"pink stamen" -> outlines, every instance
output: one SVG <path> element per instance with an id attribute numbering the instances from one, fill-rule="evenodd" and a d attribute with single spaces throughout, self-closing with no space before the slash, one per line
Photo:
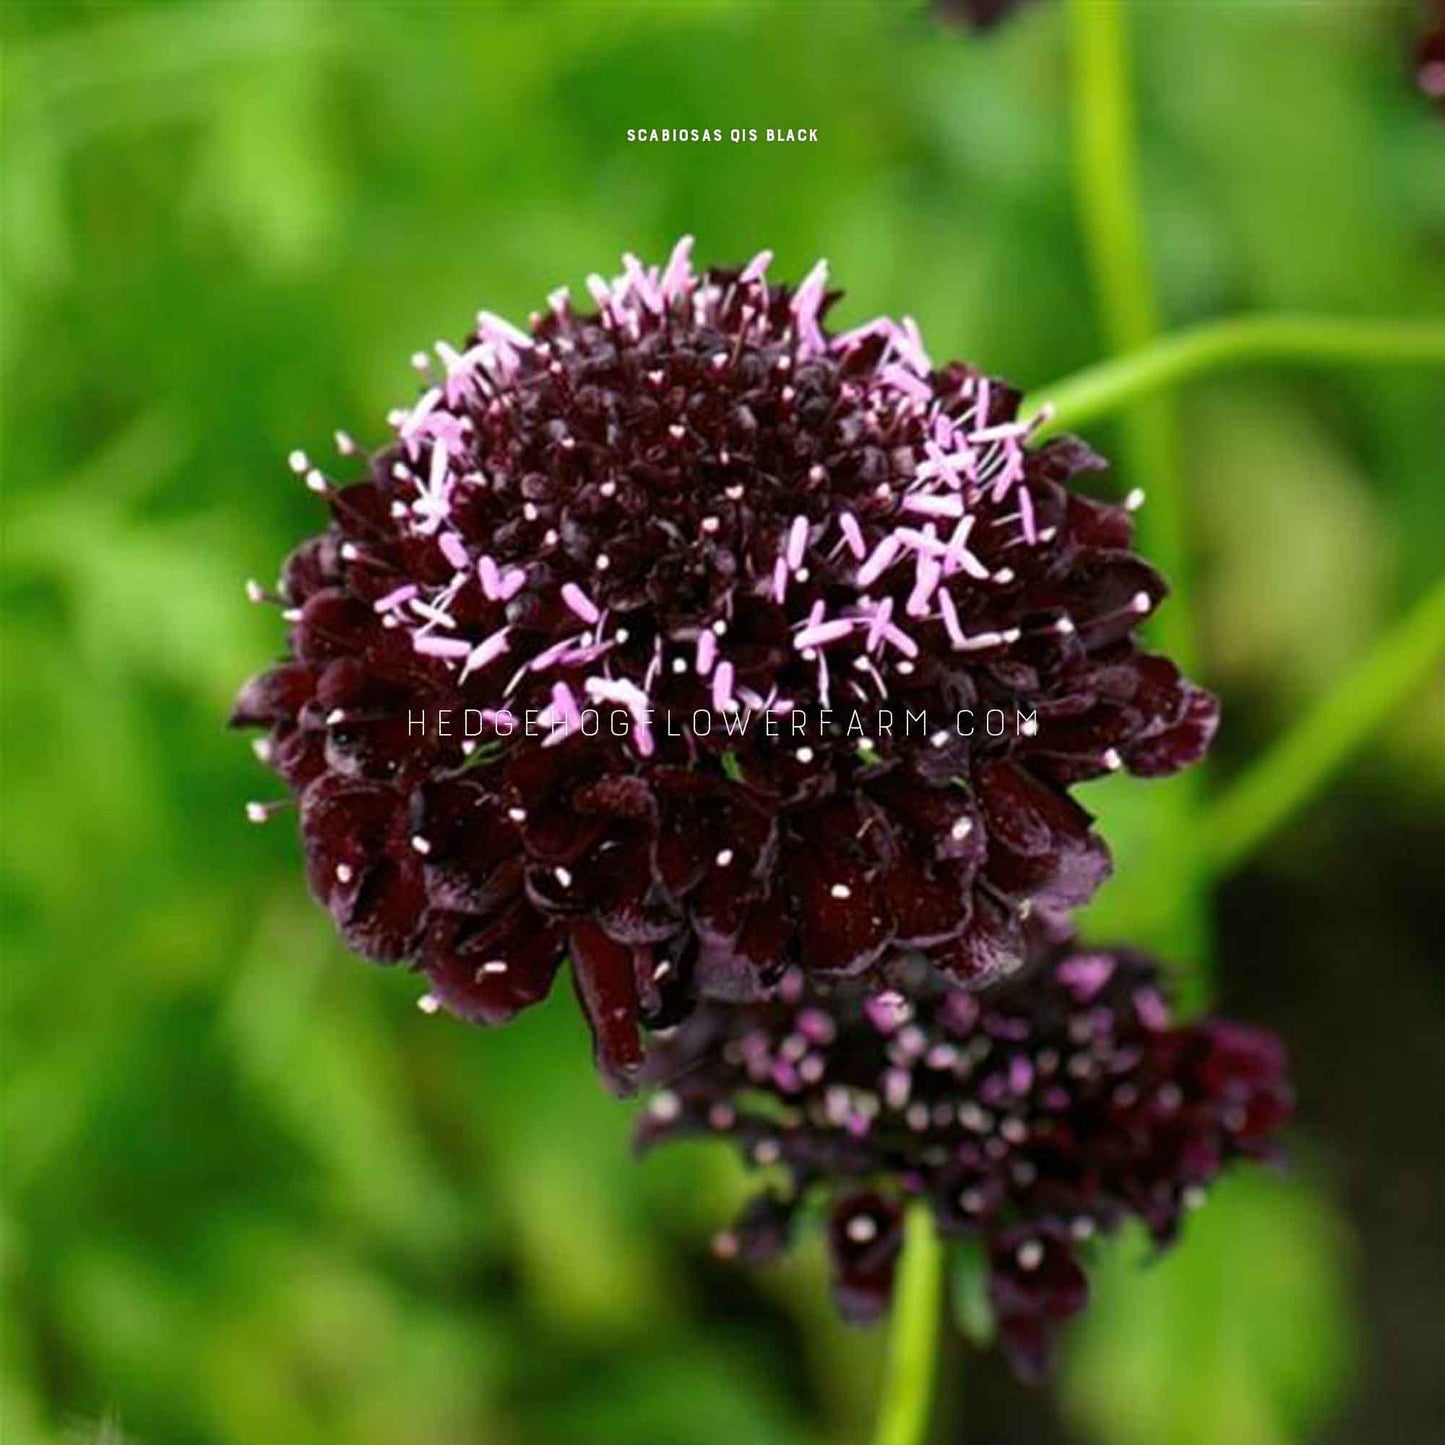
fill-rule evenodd
<path id="1" fill-rule="evenodd" d="M 646 309 L 659 315 L 665 310 L 665 300 L 653 279 L 641 264 L 636 256 L 630 253 L 625 253 L 622 258 L 627 277 L 633 289 Z"/>
<path id="2" fill-rule="evenodd" d="M 915 400 L 926 401 L 933 395 L 928 385 L 898 363 L 891 363 L 881 368 L 879 375 L 879 380 Z"/>
<path id="3" fill-rule="evenodd" d="M 934 524 L 929 522 L 922 530 L 904 527 L 896 527 L 893 534 L 903 546 L 917 553 L 939 557 L 945 556 L 947 551 L 946 545 L 939 540 Z"/>
<path id="4" fill-rule="evenodd" d="M 878 317 L 851 330 L 834 337 L 832 344 L 834 350 L 847 350 L 867 339 L 880 335 L 891 338 L 895 329 L 894 324 L 890 318 Z"/>
<path id="5" fill-rule="evenodd" d="M 413 646 L 415 651 L 420 654 L 442 658 L 454 658 L 465 657 L 471 652 L 471 645 L 462 639 L 437 637 L 433 635 L 418 635 L 413 635 Z"/>
<path id="6" fill-rule="evenodd" d="M 543 672 L 556 663 L 568 657 L 575 647 L 580 635 L 576 635 L 557 642 L 536 655 L 526 667 L 533 672 Z"/>
<path id="7" fill-rule="evenodd" d="M 443 606 L 418 599 L 412 599 L 410 606 L 416 614 L 425 618 L 429 624 L 453 629 L 456 625 L 455 619 Z"/>
<path id="8" fill-rule="evenodd" d="M 381 613 L 391 610 L 409 601 L 418 595 L 419 588 L 413 584 L 406 584 L 395 589 L 376 601 L 373 605 L 376 612 Z"/>
<path id="9" fill-rule="evenodd" d="M 1026 541 L 1031 545 L 1037 543 L 1037 530 L 1033 502 L 1027 487 L 1020 486 L 1018 490 L 1018 501 L 1021 526 Z"/>
<path id="10" fill-rule="evenodd" d="M 933 595 L 937 589 L 942 576 L 942 569 L 938 562 L 928 555 L 921 553 L 917 557 L 915 585 L 906 604 L 906 612 L 913 617 L 923 617 L 929 612 Z"/>
<path id="11" fill-rule="evenodd" d="M 529 349 L 533 344 L 533 339 L 527 333 L 501 317 L 485 310 L 478 313 L 478 322 L 479 332 L 488 340 L 505 342 L 520 349 Z"/>
<path id="12" fill-rule="evenodd" d="M 1024 471 L 1022 451 L 1015 441 L 1005 441 L 1002 452 L 998 454 L 1001 464 L 999 476 L 993 484 L 991 495 L 994 502 L 1002 500 L 1011 485 L 1022 478 Z"/>
<path id="13" fill-rule="evenodd" d="M 1135 991 L 1133 999 L 1137 1015 L 1146 1028 L 1157 1031 L 1167 1028 L 1169 1021 L 1167 1006 L 1159 992 L 1151 988 L 1142 988 Z"/>
<path id="14" fill-rule="evenodd" d="M 493 634 L 472 649 L 468 655 L 462 674 L 463 681 L 472 673 L 483 668 L 508 651 L 508 635 L 509 629 L 504 627 Z"/>
<path id="15" fill-rule="evenodd" d="M 439 341 L 435 347 L 443 362 L 447 373 L 444 388 L 444 397 L 447 407 L 457 407 L 463 405 L 477 390 L 476 368 L 483 362 L 485 343 L 475 346 L 460 354 L 445 342 Z"/>
<path id="16" fill-rule="evenodd" d="M 989 426 L 987 425 L 973 430 L 969 435 L 968 440 L 974 443 L 1016 439 L 1026 434 L 1031 424 L 1025 421 L 1010 421 Z"/>
<path id="17" fill-rule="evenodd" d="M 670 302 L 681 295 L 692 273 L 691 255 L 694 244 L 693 236 L 684 234 L 675 245 L 661 280 L 661 291 L 664 298 Z"/>
<path id="18" fill-rule="evenodd" d="M 970 450 L 951 454 L 947 452 L 934 441 L 930 440 L 925 443 L 926 461 L 918 467 L 916 475 L 921 479 L 937 476 L 955 488 L 962 489 L 977 462 Z"/>
<path id="19" fill-rule="evenodd" d="M 479 580 L 486 598 L 493 601 L 498 600 L 501 595 L 501 573 L 495 561 L 489 556 L 484 555 L 478 559 L 477 568 Z"/>
<path id="20" fill-rule="evenodd" d="M 571 611 L 589 625 L 597 623 L 601 614 L 596 605 L 576 583 L 567 582 L 561 589 L 562 600 Z"/>
<path id="21" fill-rule="evenodd" d="M 808 541 L 809 527 L 807 518 L 801 515 L 794 518 L 788 535 L 786 557 L 789 568 L 795 570 L 801 565 Z"/>
<path id="22" fill-rule="evenodd" d="M 961 569 L 969 575 L 981 581 L 990 575 L 987 567 L 967 547 L 967 542 L 975 524 L 976 519 L 972 514 L 962 519 L 952 535 L 946 547 L 944 562 L 945 572 L 951 574 Z"/>
<path id="23" fill-rule="evenodd" d="M 1087 1003 L 1103 989 L 1115 970 L 1115 961 L 1105 954 L 1080 954 L 1065 961 L 1057 970 L 1057 976 L 1081 1002 Z"/>
<path id="24" fill-rule="evenodd" d="M 922 344 L 921 334 L 915 320 L 908 315 L 901 320 L 901 326 L 895 329 L 892 338 L 894 347 L 904 362 L 920 375 L 927 375 L 932 369 L 932 363 Z"/>
<path id="25" fill-rule="evenodd" d="M 966 637 L 962 629 L 954 602 L 946 588 L 937 593 L 940 611 L 948 635 L 955 648 L 961 650 L 966 642 Z"/>
<path id="26" fill-rule="evenodd" d="M 553 684 L 551 692 L 551 707 L 547 711 L 553 715 L 548 721 L 559 718 L 564 722 L 566 731 L 570 733 L 581 725 L 582 718 L 573 692 L 566 682 L 560 681 Z"/>
<path id="27" fill-rule="evenodd" d="M 621 702 L 625 706 L 633 721 L 638 752 L 643 757 L 651 756 L 656 749 L 649 721 L 650 698 L 631 683 L 614 683 L 608 692 L 593 694 L 601 699 Z M 589 680 L 589 691 L 594 680 Z"/>
<path id="28" fill-rule="evenodd" d="M 882 630 L 884 638 L 906 657 L 911 659 L 918 656 L 919 648 L 915 641 L 900 629 L 890 622 L 885 624 Z"/>
<path id="29" fill-rule="evenodd" d="M 726 711 L 733 700 L 734 674 L 733 664 L 727 660 L 723 660 L 717 665 L 713 675 L 713 681 L 711 697 L 714 709 L 720 712 Z"/>
<path id="30" fill-rule="evenodd" d="M 885 630 L 890 624 L 894 603 L 892 597 L 887 597 L 874 609 L 864 648 L 869 652 L 876 651 L 885 634 Z"/>
<path id="31" fill-rule="evenodd" d="M 900 549 L 900 542 L 897 536 L 890 533 L 881 540 L 868 559 L 858 570 L 855 583 L 861 588 L 867 588 L 882 575 L 892 563 Z"/>
<path id="32" fill-rule="evenodd" d="M 586 278 L 586 287 L 601 312 L 605 315 L 609 313 L 613 300 L 612 293 L 606 282 L 600 275 L 593 273 Z"/>
<path id="33" fill-rule="evenodd" d="M 631 711 L 644 711 L 650 706 L 651 700 L 647 693 L 634 684 L 624 679 L 593 677 L 587 678 L 584 685 L 590 699 L 597 701 L 621 703 Z"/>
<path id="34" fill-rule="evenodd" d="M 772 250 L 764 249 L 757 254 L 748 264 L 741 273 L 739 279 L 740 284 L 748 285 L 762 280 L 774 257 Z"/>
<path id="35" fill-rule="evenodd" d="M 819 312 L 825 293 L 829 267 L 825 260 L 820 260 L 808 274 L 792 299 L 791 306 L 802 349 L 806 351 L 822 350 L 825 341 L 818 325 Z"/>
<path id="36" fill-rule="evenodd" d="M 969 652 L 986 650 L 1005 643 L 1008 639 L 1007 634 L 996 631 L 983 631 L 970 637 L 964 637 L 955 644 L 955 650 Z"/>
<path id="37" fill-rule="evenodd" d="M 774 567 L 772 590 L 775 602 L 782 603 L 786 595 L 789 573 L 785 558 L 779 557 L 776 561 Z"/>
<path id="38" fill-rule="evenodd" d="M 905 497 L 901 503 L 902 509 L 922 515 L 955 518 L 961 518 L 965 511 L 963 499 L 957 495 L 936 495 L 924 493 L 915 493 Z"/>
<path id="39" fill-rule="evenodd" d="M 794 648 L 799 651 L 822 646 L 849 636 L 853 631 L 855 623 L 852 619 L 836 619 L 807 626 L 797 633 L 794 638 Z"/>
<path id="40" fill-rule="evenodd" d="M 441 388 L 433 387 L 425 392 L 412 411 L 408 413 L 399 430 L 401 437 L 408 440 L 411 436 L 442 399 L 443 394 Z"/>

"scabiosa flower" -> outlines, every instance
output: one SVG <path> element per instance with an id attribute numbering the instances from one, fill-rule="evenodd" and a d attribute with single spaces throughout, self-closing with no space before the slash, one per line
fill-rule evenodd
<path id="1" fill-rule="evenodd" d="M 1422 93 L 1439 104 L 1445 114 L 1445 0 L 1434 0 L 1434 24 L 1417 46 L 1415 60 L 1415 72 L 1418 85 Z"/>
<path id="2" fill-rule="evenodd" d="M 687 237 L 660 269 L 628 257 L 618 279 L 589 278 L 590 311 L 556 291 L 525 332 L 484 311 L 466 344 L 417 358 L 430 383 L 357 484 L 336 486 L 298 452 L 291 464 L 330 505 L 330 525 L 288 561 L 275 596 L 291 625 L 287 657 L 242 690 L 233 721 L 270 729 L 259 750 L 299 797 L 310 884 L 353 948 L 374 959 L 412 959 L 431 979 L 425 1003 L 496 1023 L 545 995 L 565 954 L 607 1077 L 622 1085 L 642 1066 L 639 1026 L 678 1019 L 698 996 L 758 999 L 793 965 L 812 976 L 887 976 L 902 957 L 919 952 L 956 983 L 979 984 L 1017 965 L 1028 915 L 1056 915 L 1088 898 L 1108 871 L 1108 855 L 1068 786 L 1118 768 L 1162 775 L 1197 759 L 1215 727 L 1214 701 L 1133 638 L 1166 589 L 1130 548 L 1128 510 L 1087 500 L 1065 484 L 1104 463 L 1072 438 L 1032 446 L 1017 392 L 965 365 L 933 366 L 914 322 L 879 319 L 836 335 L 824 323 L 833 300 L 821 262 L 796 289 L 768 281 L 768 252 L 738 270 L 694 271 Z"/>
<path id="3" fill-rule="evenodd" d="M 1020 8 L 1025 0 L 935 0 L 936 11 L 946 21 L 963 25 L 978 31 L 989 31 L 1015 10 Z"/>
<path id="4" fill-rule="evenodd" d="M 745 1009 L 704 1006 L 653 1053 L 652 1072 L 666 1083 L 642 1116 L 637 1137 L 643 1147 L 679 1137 L 709 1135 L 731 1140 L 753 1164 L 779 1167 L 783 1183 L 759 1196 L 716 1244 L 722 1254 L 764 1262 L 786 1247 L 794 1217 L 805 1206 L 824 1210 L 835 1294 L 846 1317 L 872 1321 L 887 1308 L 909 1199 L 928 1204 L 944 1237 L 977 1239 L 987 1262 L 988 1291 L 1001 1342 L 1022 1374 L 1032 1378 L 1045 1371 L 1056 1326 L 1084 1307 L 1088 1292 L 1081 1254 L 1086 1241 L 1137 1217 L 1161 1248 L 1175 1237 L 1183 1213 L 1232 1159 L 1268 1157 L 1292 1109 L 1282 1044 L 1272 1035 L 1220 1019 L 1172 1024 L 1156 966 L 1135 953 L 1054 949 L 1030 977 L 978 995 L 918 978 L 911 998 L 844 985 L 819 995 L 793 975 L 777 1000 Z"/>

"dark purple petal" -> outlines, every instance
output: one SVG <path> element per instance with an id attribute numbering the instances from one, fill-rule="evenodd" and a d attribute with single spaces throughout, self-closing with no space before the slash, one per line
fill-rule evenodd
<path id="1" fill-rule="evenodd" d="M 435 998 L 450 1011 L 473 1022 L 489 1025 L 501 1024 L 547 996 L 560 963 L 557 931 L 520 902 L 487 924 L 470 914 L 433 913 L 420 960 Z"/>
<path id="2" fill-rule="evenodd" d="M 287 663 L 257 675 L 245 685 L 236 699 L 230 720 L 232 726 L 270 725 L 282 721 L 292 722 L 314 694 L 316 679 L 315 669 L 305 663 Z"/>
<path id="3" fill-rule="evenodd" d="M 795 1202 L 784 1199 L 772 1191 L 766 1191 L 749 1201 L 729 1232 L 716 1242 L 719 1252 L 728 1257 L 736 1257 L 750 1265 L 769 1264 L 783 1254 L 791 1241 L 795 1214 Z"/>
<path id="4" fill-rule="evenodd" d="M 1026 1380 L 1039 1380 L 1049 1372 L 1056 1328 L 1084 1308 L 1088 1299 L 1088 1280 L 1067 1242 L 1054 1231 L 1019 1228 L 996 1236 L 989 1244 L 989 1296 L 995 1312 L 1001 1344 L 1018 1373 Z"/>
<path id="5" fill-rule="evenodd" d="M 878 1193 L 866 1192 L 842 1197 L 834 1206 L 828 1228 L 833 1293 L 841 1313 L 850 1323 L 871 1323 L 885 1312 L 891 1299 L 895 1269 L 903 1244 L 903 1212 L 896 1202 Z"/>
<path id="6" fill-rule="evenodd" d="M 638 1000 L 632 949 L 615 942 L 593 924 L 580 922 L 573 925 L 569 937 L 574 986 L 593 1033 L 597 1066 L 604 1079 L 618 1092 L 629 1092 L 644 1061 L 638 1029 Z"/>
<path id="7" fill-rule="evenodd" d="M 1219 721 L 1219 705 L 1214 695 L 1202 689 L 1190 687 L 1186 690 L 1183 712 L 1178 722 L 1156 736 L 1147 738 L 1127 748 L 1124 755 L 1129 771 L 1140 777 L 1167 776 L 1199 761 L 1212 743 Z"/>
<path id="8" fill-rule="evenodd" d="M 410 956 L 417 942 L 425 895 L 420 856 L 407 843 L 404 800 L 390 787 L 327 776 L 310 785 L 301 802 L 302 830 L 307 849 L 307 875 L 313 894 L 333 915 L 349 946 L 370 959 L 388 961 Z"/>

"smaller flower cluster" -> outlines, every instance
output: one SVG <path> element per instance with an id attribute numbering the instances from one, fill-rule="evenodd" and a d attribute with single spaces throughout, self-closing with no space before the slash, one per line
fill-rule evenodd
<path id="1" fill-rule="evenodd" d="M 835 1296 L 845 1317 L 868 1322 L 887 1309 L 909 1200 L 928 1204 L 944 1237 L 980 1240 L 987 1259 L 989 1296 L 1001 1342 L 1019 1373 L 1032 1379 L 1046 1370 L 1056 1329 L 1087 1302 L 1088 1284 L 1079 1253 L 1087 1240 L 1138 1218 L 1161 1248 L 1174 1240 L 1183 1215 L 1232 1159 L 1269 1157 L 1293 1107 L 1282 1044 L 1271 1034 L 1215 1018 L 1174 1025 L 1155 964 L 1137 954 L 1060 948 L 1039 961 L 1029 977 L 977 996 L 920 977 L 908 996 L 840 986 L 824 996 L 791 975 L 777 1002 L 746 1009 L 708 1004 L 653 1050 L 652 1073 L 662 1083 L 638 1127 L 639 1146 L 700 1134 L 730 1138 L 753 1165 L 781 1167 L 786 1182 L 759 1195 L 715 1245 L 719 1253 L 761 1263 L 784 1249 L 801 1207 L 824 1206 Z"/>

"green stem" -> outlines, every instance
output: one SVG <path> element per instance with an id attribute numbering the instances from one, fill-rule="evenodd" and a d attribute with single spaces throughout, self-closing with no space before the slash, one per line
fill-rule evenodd
<path id="1" fill-rule="evenodd" d="M 1416 606 L 1371 652 L 1360 666 L 1235 781 L 1204 818 L 1200 839 L 1204 860 L 1217 873 L 1236 866 L 1313 796 L 1350 754 L 1429 678 L 1445 656 L 1445 580 L 1444 576 Z"/>
<path id="2" fill-rule="evenodd" d="M 892 1322 L 878 1417 L 873 1438 L 874 1445 L 918 1445 L 924 1439 L 929 1419 L 943 1298 L 943 1248 L 935 1230 L 930 1206 L 923 1202 L 910 1207 L 906 1224 L 904 1249 L 895 1286 Z"/>
<path id="3" fill-rule="evenodd" d="M 1130 353 L 1151 345 L 1158 329 L 1158 308 L 1145 240 L 1130 82 L 1127 17 L 1121 0 L 1067 0 L 1072 46 L 1072 125 L 1076 198 L 1089 269 L 1107 347 L 1111 353 Z M 1161 393 L 1135 396 L 1121 418 L 1121 456 L 1128 479 L 1146 491 L 1150 502 L 1139 514 L 1135 528 L 1140 550 L 1169 580 L 1174 595 L 1147 626 L 1148 638 L 1190 670 L 1196 653 L 1187 525 L 1177 418 L 1171 396 Z M 1203 882 L 1189 846 L 1200 793 L 1198 769 L 1156 786 L 1147 828 L 1133 843 L 1133 856 L 1118 855 L 1117 869 L 1134 873 L 1147 864 L 1160 868 L 1169 886 L 1158 902 L 1158 920 L 1142 943 L 1172 955 L 1186 970 L 1189 997 L 1201 996 L 1209 939 Z"/>
<path id="4" fill-rule="evenodd" d="M 1152 343 L 1159 328 L 1158 310 L 1145 242 L 1130 84 L 1127 24 L 1122 0 L 1069 0 L 1072 43 L 1074 168 L 1079 219 L 1106 344 L 1110 353 L 1127 353 Z M 1189 605 L 1187 533 L 1181 488 L 1176 417 L 1169 397 L 1157 395 L 1139 400 L 1123 417 L 1123 453 L 1130 479 L 1149 492 L 1150 505 L 1138 520 L 1140 548 L 1172 583 L 1177 599 L 1155 619 L 1151 630 L 1158 643 L 1188 668 L 1195 648 Z"/>
<path id="5" fill-rule="evenodd" d="M 1048 405 L 1053 413 L 1039 428 L 1040 436 L 1077 429 L 1152 395 L 1215 370 L 1254 363 L 1397 365 L 1445 366 L 1445 323 L 1338 318 L 1310 315 L 1270 314 L 1217 320 L 1178 333 L 1111 360 L 1091 366 L 1029 396 L 1026 408 L 1035 413 Z"/>
<path id="6" fill-rule="evenodd" d="M 1077 196 L 1082 230 L 1110 350 L 1124 350 L 1149 340 L 1158 329 L 1157 307 L 1150 278 L 1139 193 L 1126 27 L 1121 0 L 1069 0 L 1073 53 L 1073 127 Z"/>

